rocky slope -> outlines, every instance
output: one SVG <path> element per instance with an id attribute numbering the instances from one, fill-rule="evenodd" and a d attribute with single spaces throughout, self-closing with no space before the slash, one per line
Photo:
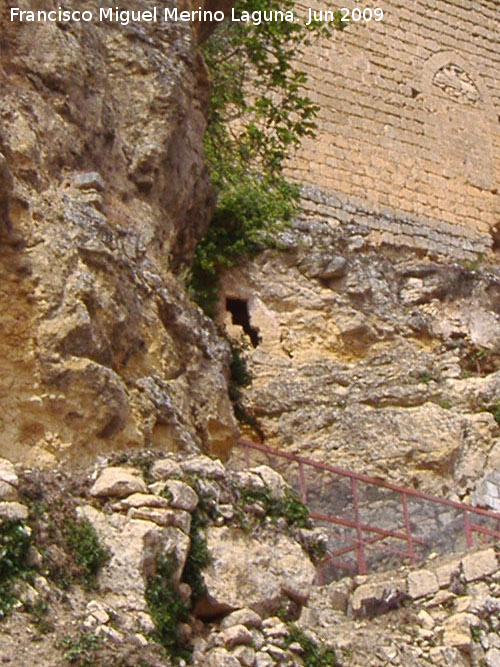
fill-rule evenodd
<path id="1" fill-rule="evenodd" d="M 88 458 L 112 448 L 160 445 L 174 449 L 200 447 L 224 450 L 235 430 L 227 393 L 226 371 L 229 352 L 209 321 L 192 304 L 175 275 L 189 259 L 196 242 L 206 227 L 213 202 L 201 154 L 208 79 L 189 23 L 156 24 L 28 23 L 10 22 L 5 2 L 0 10 L 2 37 L 0 45 L 0 300 L 1 306 L 0 338 L 1 454 L 16 460 L 51 463 L 64 457 Z M 149 9 L 154 3 L 143 0 L 135 3 L 138 9 Z M 81 3 L 71 2 L 67 6 L 81 8 Z"/>
<path id="2" fill-rule="evenodd" d="M 315 585 L 315 568 L 311 559 L 319 555 L 326 535 L 309 526 L 308 518 L 281 476 L 266 466 L 239 471 L 226 469 L 219 461 L 203 456 L 167 455 L 149 451 L 134 457 L 116 456 L 79 475 L 13 467 L 7 460 L 0 460 L 0 565 L 0 662 L 23 667 L 64 667 L 71 664 L 83 667 L 164 667 L 190 664 L 199 667 L 328 667 L 368 665 L 485 665 L 495 667 L 500 664 L 500 572 L 496 550 L 492 547 L 464 555 L 429 560 L 423 567 L 343 579 L 324 586 Z"/>

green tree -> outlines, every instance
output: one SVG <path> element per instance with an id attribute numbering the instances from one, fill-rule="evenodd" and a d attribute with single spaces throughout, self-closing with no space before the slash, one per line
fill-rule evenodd
<path id="1" fill-rule="evenodd" d="M 298 207 L 298 188 L 284 177 L 283 170 L 285 160 L 306 136 L 313 136 L 316 129 L 315 118 L 319 109 L 306 93 L 307 74 L 299 66 L 304 47 L 315 37 L 329 34 L 330 28 L 320 23 L 311 24 L 277 19 L 256 24 L 242 21 L 227 22 L 219 26 L 204 46 L 203 50 L 211 78 L 211 103 L 205 142 L 205 156 L 217 197 L 217 207 L 207 233 L 197 245 L 190 278 L 190 286 L 195 299 L 211 315 L 217 298 L 219 272 L 225 267 L 235 266 L 242 256 L 253 256 L 266 247 L 275 245 L 278 231 L 291 220 Z M 294 11 L 294 0 L 243 0 L 236 3 L 235 13 Z M 343 29 L 339 11 L 333 27 Z"/>

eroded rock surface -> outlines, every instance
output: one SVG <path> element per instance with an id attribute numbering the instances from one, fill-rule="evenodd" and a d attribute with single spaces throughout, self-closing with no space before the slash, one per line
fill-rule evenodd
<path id="1" fill-rule="evenodd" d="M 345 210 L 345 219 L 329 217 L 319 202 L 280 238 L 286 250 L 266 252 L 248 264 L 228 272 L 224 278 L 224 297 L 246 302 L 250 324 L 260 341 L 255 347 L 240 326 L 234 325 L 222 299 L 220 315 L 234 339 L 243 345 L 253 383 L 242 389 L 244 406 L 255 427 L 249 439 L 263 439 L 265 444 L 338 466 L 432 492 L 466 499 L 483 473 L 497 470 L 499 431 L 494 415 L 500 393 L 498 300 L 500 296 L 500 275 L 495 264 L 463 266 L 441 257 L 418 256 L 409 248 L 374 247 L 363 224 L 348 221 L 356 216 Z M 309 479 L 313 496 L 322 480 Z"/>
<path id="2" fill-rule="evenodd" d="M 213 202 L 201 153 L 208 82 L 190 25 L 172 22 L 167 25 L 103 23 L 11 23 L 6 5 L 0 11 L 3 28 L 0 56 L 0 307 L 3 313 L 0 334 L 1 453 L 12 459 L 50 462 L 78 451 L 79 460 L 110 448 L 151 445 L 196 450 L 200 445 L 223 451 L 235 431 L 226 389 L 227 346 L 215 334 L 215 329 L 186 296 L 182 283 L 174 275 L 189 259 L 208 222 Z M 138 0 L 135 9 L 152 9 L 153 2 Z M 82 9 L 81 3 L 70 2 L 66 8 Z"/>

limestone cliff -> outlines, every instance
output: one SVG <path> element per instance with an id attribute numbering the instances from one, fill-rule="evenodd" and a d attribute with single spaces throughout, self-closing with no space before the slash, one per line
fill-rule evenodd
<path id="1" fill-rule="evenodd" d="M 438 255 L 422 255 L 410 249 L 373 246 L 369 240 L 369 229 L 358 222 L 355 213 L 345 210 L 342 219 L 329 213 L 328 207 L 318 201 L 281 239 L 287 250 L 267 252 L 249 264 L 226 273 L 219 317 L 244 348 L 252 383 L 243 389 L 243 404 L 253 425 L 252 438 L 263 438 L 266 444 L 321 461 L 436 493 L 466 498 L 482 475 L 497 470 L 499 463 L 499 429 L 494 417 L 500 389 L 499 357 L 500 327 L 498 312 L 500 276 L 496 262 L 458 263 Z M 247 323 L 234 311 L 234 302 L 247 311 Z"/>
<path id="2" fill-rule="evenodd" d="M 113 448 L 151 446 L 188 449 L 199 446 L 218 451 L 224 448 L 235 431 L 225 382 L 229 351 L 211 324 L 187 297 L 175 274 L 185 265 L 208 222 L 213 200 L 202 158 L 202 141 L 207 93 L 206 74 L 190 24 L 46 23 L 10 22 L 6 3 L 0 11 L 2 34 L 0 45 L 0 296 L 1 304 L 0 339 L 1 453 L 12 459 L 44 463 L 67 457 L 80 460 Z M 138 9 L 150 9 L 154 4 L 145 0 L 133 4 Z"/>

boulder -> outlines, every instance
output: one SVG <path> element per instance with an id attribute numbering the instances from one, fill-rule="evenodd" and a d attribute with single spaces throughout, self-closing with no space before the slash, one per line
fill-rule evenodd
<path id="1" fill-rule="evenodd" d="M 14 486 L 10 484 L 0 480 L 0 500 L 5 501 L 17 500 L 17 490 Z"/>
<path id="2" fill-rule="evenodd" d="M 169 501 L 170 506 L 173 508 L 184 510 L 191 512 L 195 509 L 198 503 L 198 497 L 194 490 L 189 485 L 177 480 L 167 480 L 165 487 L 170 493 L 172 497 Z"/>
<path id="3" fill-rule="evenodd" d="M 238 529 L 225 527 L 209 527 L 207 531 L 207 543 L 212 562 L 203 572 L 207 589 L 207 596 L 198 603 L 197 611 L 200 616 L 208 616 L 244 607 L 248 607 L 260 614 L 268 615 L 274 612 L 290 598 L 288 591 L 292 588 L 302 590 L 306 599 L 315 577 L 315 568 L 299 545 L 289 537 L 281 533 L 264 534 L 257 540 Z"/>
<path id="4" fill-rule="evenodd" d="M 494 549 L 491 548 L 486 550 L 472 553 L 465 556 L 462 560 L 462 568 L 465 579 L 469 582 L 483 577 L 494 572 L 498 569 L 498 563 L 496 554 Z"/>
<path id="5" fill-rule="evenodd" d="M 407 579 L 408 591 L 409 596 L 413 599 L 416 599 L 437 593 L 439 589 L 439 585 L 437 577 L 435 573 L 428 570 L 417 570 L 409 574 Z"/>
<path id="6" fill-rule="evenodd" d="M 220 627 L 223 630 L 233 626 L 234 625 L 243 625 L 248 628 L 259 628 L 262 624 L 262 619 L 256 612 L 251 609 L 245 607 L 231 613 L 222 620 Z"/>
<path id="7" fill-rule="evenodd" d="M 215 648 L 206 655 L 205 660 L 206 667 L 241 667 L 241 664 L 237 658 L 230 653 L 227 649 L 221 648 Z"/>
<path id="8" fill-rule="evenodd" d="M 133 469 L 118 467 L 108 467 L 102 471 L 90 490 L 90 495 L 97 497 L 125 497 L 137 492 L 142 493 L 147 493 L 147 488 L 139 472 Z"/>
<path id="9" fill-rule="evenodd" d="M 350 608 L 352 615 L 360 617 L 364 616 L 369 617 L 384 613 L 391 609 L 399 607 L 408 597 L 406 590 L 406 581 L 402 578 L 394 578 L 390 579 L 385 579 L 373 582 L 367 582 L 357 587 L 350 599 Z"/>
<path id="10" fill-rule="evenodd" d="M 170 459 L 162 459 L 155 462 L 151 469 L 151 475 L 152 479 L 157 480 L 165 479 L 171 477 L 181 477 L 183 473 L 180 465 L 176 462 Z"/>
<path id="11" fill-rule="evenodd" d="M 147 605 L 144 597 L 147 578 L 155 573 L 157 560 L 161 554 L 175 554 L 177 567 L 173 576 L 175 581 L 179 581 L 189 547 L 189 538 L 180 530 L 170 527 L 161 527 L 152 522 L 138 519 L 130 519 L 120 514 L 107 514 L 87 505 L 78 508 L 78 517 L 86 519 L 93 525 L 103 546 L 110 552 L 110 558 L 99 574 L 99 582 L 101 589 L 107 592 L 106 602 L 111 607 L 126 611 L 147 611 Z"/>
<path id="12" fill-rule="evenodd" d="M 158 508 L 169 508 L 169 501 L 165 498 L 154 494 L 140 493 L 133 493 L 133 494 L 111 505 L 113 510 L 128 510 L 131 508 L 151 507 Z"/>
<path id="13" fill-rule="evenodd" d="M 11 485 L 16 488 L 18 487 L 18 477 L 15 471 L 13 464 L 8 460 L 4 458 L 0 458 L 0 482 Z"/>
<path id="14" fill-rule="evenodd" d="M 263 465 L 236 474 L 234 481 L 236 486 L 243 489 L 258 492 L 268 491 L 273 496 L 277 498 L 282 498 L 288 486 L 283 477 L 273 469 L 268 466 Z"/>
<path id="15" fill-rule="evenodd" d="M 3 521 L 14 520 L 12 521 L 21 520 L 26 520 L 28 517 L 28 511 L 27 507 L 17 502 L 0 502 L 0 522 Z"/>
<path id="16" fill-rule="evenodd" d="M 153 522 L 161 526 L 172 526 L 180 529 L 185 533 L 189 535 L 191 523 L 191 515 L 188 511 L 151 507 L 139 507 L 130 509 L 128 515 L 130 519 L 141 519 Z"/>
<path id="17" fill-rule="evenodd" d="M 200 477 L 208 477 L 221 480 L 225 478 L 226 474 L 226 469 L 220 460 L 211 458 L 207 456 L 200 455 L 187 458 L 185 461 L 182 461 L 181 466 L 184 473 L 196 475 Z"/>
<path id="18" fill-rule="evenodd" d="M 227 648 L 233 648 L 238 645 L 247 645 L 251 644 L 253 640 L 252 633 L 248 629 L 248 628 L 241 624 L 237 624 L 226 629 L 222 633 L 224 644 Z"/>

